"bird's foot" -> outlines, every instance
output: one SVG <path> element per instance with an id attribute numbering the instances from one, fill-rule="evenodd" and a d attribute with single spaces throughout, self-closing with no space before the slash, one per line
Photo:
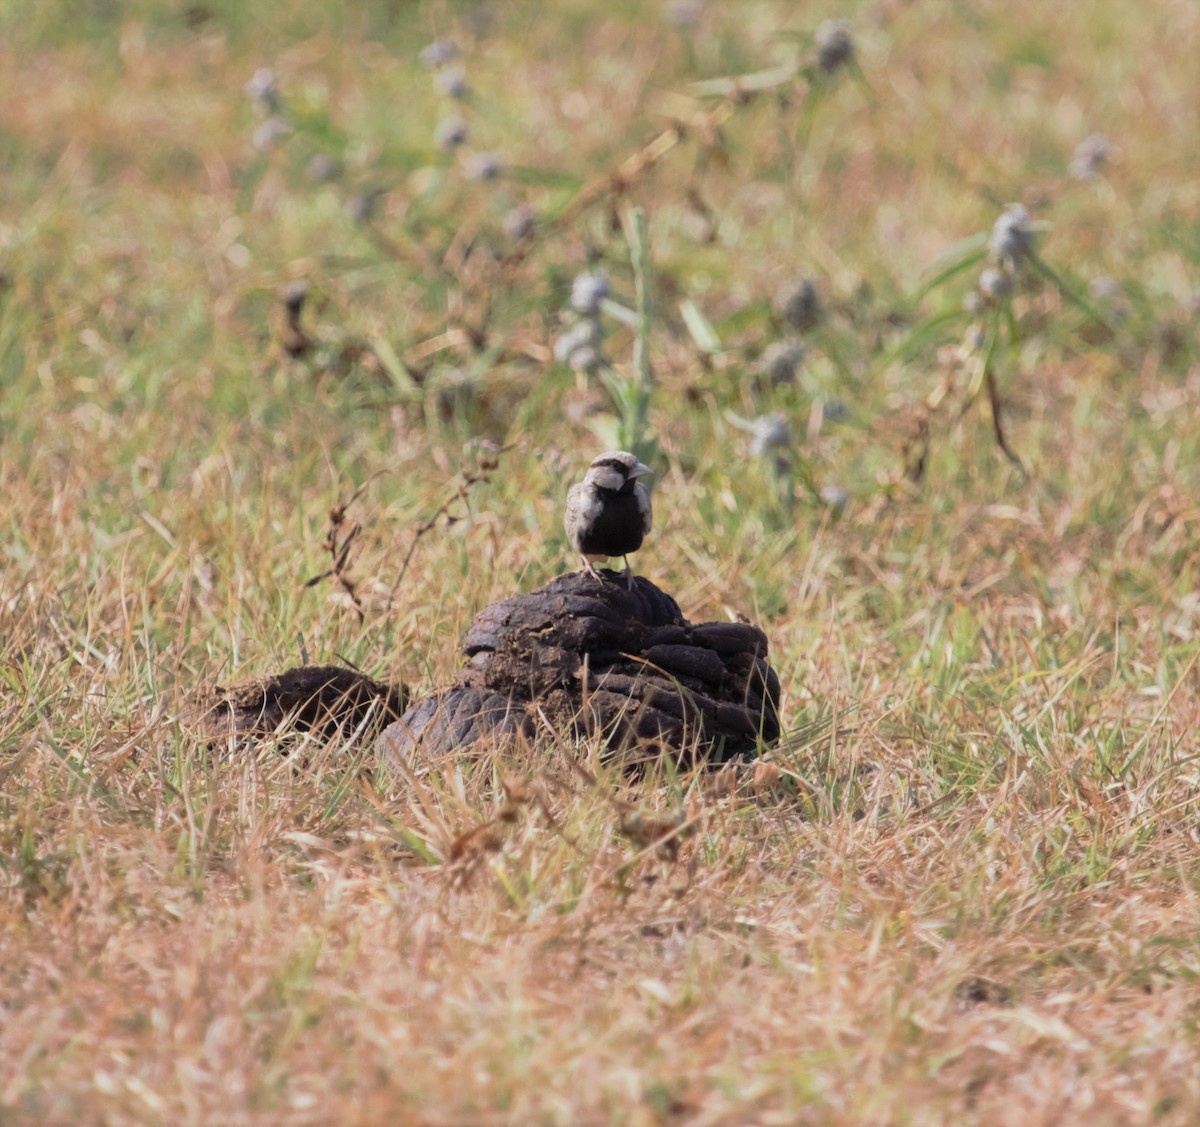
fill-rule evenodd
<path id="1" fill-rule="evenodd" d="M 584 567 L 584 571 L 593 578 L 602 583 L 604 579 L 596 569 L 592 562 L 585 556 L 581 557 Z"/>

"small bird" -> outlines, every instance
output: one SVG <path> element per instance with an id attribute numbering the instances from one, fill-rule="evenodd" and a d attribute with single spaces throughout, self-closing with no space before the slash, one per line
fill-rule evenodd
<path id="1" fill-rule="evenodd" d="M 570 542 L 582 557 L 586 572 L 598 580 L 603 580 L 593 564 L 609 557 L 621 556 L 625 563 L 625 575 L 628 586 L 633 587 L 633 577 L 627 556 L 640 547 L 652 524 L 652 506 L 649 492 L 639 478 L 651 472 L 634 454 L 622 451 L 607 451 L 593 460 L 582 482 L 576 484 L 568 491 L 564 524 Z"/>

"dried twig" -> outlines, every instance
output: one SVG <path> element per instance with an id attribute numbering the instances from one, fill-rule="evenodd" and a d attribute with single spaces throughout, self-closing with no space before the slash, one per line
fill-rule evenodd
<path id="1" fill-rule="evenodd" d="M 336 504 L 329 512 L 329 523 L 322 546 L 330 555 L 332 561 L 331 566 L 321 573 L 303 582 L 304 588 L 311 588 L 329 578 L 334 578 L 355 606 L 360 622 L 365 620 L 364 608 L 354 580 L 349 576 L 347 568 L 351 547 L 362 531 L 362 525 L 356 521 L 345 531 L 349 507 L 356 501 L 376 474 L 371 476 L 358 487 L 347 501 Z"/>

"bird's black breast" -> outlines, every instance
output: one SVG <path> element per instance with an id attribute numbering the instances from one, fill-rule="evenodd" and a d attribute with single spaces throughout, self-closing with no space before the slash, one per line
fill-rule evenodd
<path id="1" fill-rule="evenodd" d="M 601 502 L 593 518 L 580 529 L 579 549 L 583 554 L 594 555 L 620 556 L 637 550 L 643 542 L 643 523 L 637 497 L 632 492 L 628 493 L 598 490 Z"/>

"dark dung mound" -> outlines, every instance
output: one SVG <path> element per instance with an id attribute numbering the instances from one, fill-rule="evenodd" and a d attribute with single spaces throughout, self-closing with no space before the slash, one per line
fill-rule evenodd
<path id="1" fill-rule="evenodd" d="M 583 736 L 600 733 L 614 750 L 651 745 L 685 762 L 699 757 L 713 762 L 751 753 L 779 737 L 780 682 L 767 661 L 767 638 L 750 623 L 687 623 L 673 599 L 645 578 L 636 578 L 631 588 L 611 570 L 602 583 L 583 573 L 558 577 L 541 589 L 491 604 L 478 615 L 461 644 L 467 662 L 454 685 L 419 701 L 381 736 L 381 749 L 406 761 L 416 753 L 437 757 L 486 737 L 534 736 L 540 718 L 557 731 Z"/>
<path id="2" fill-rule="evenodd" d="M 212 743 L 233 735 L 261 737 L 274 733 L 286 718 L 299 730 L 312 731 L 330 738 L 341 732 L 349 732 L 365 722 L 377 729 L 401 716 L 407 704 L 404 688 L 380 683 L 356 671 L 338 666 L 303 666 L 229 687 L 217 687 L 199 708 L 199 719 L 208 738 Z"/>

